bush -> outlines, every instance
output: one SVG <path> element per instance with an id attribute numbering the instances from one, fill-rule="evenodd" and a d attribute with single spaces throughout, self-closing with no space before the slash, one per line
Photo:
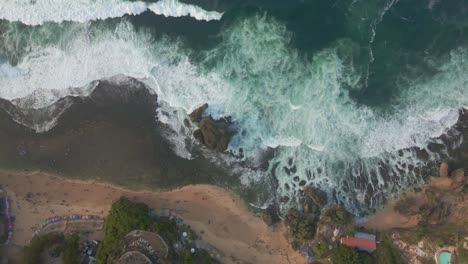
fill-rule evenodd
<path id="1" fill-rule="evenodd" d="M 353 248 L 340 245 L 337 245 L 335 248 L 331 257 L 331 262 L 334 264 L 370 264 L 373 262 L 372 261 L 371 257 L 367 253 L 361 252 Z"/>
<path id="2" fill-rule="evenodd" d="M 463 248 L 461 245 L 458 250 L 458 263 L 468 263 L 468 250 Z"/>
<path id="3" fill-rule="evenodd" d="M 309 240 L 313 239 L 315 232 L 315 224 L 313 219 L 309 219 L 306 215 L 294 209 L 290 209 L 285 218 L 285 223 L 288 227 L 293 239 L 292 243 L 292 247 L 296 250 L 304 243 Z"/>
<path id="4" fill-rule="evenodd" d="M 104 230 L 105 236 L 97 251 L 97 263 L 112 263 L 119 257 L 121 252 L 119 252 L 123 245 L 123 239 L 126 234 L 133 230 L 139 229 L 142 230 L 147 230 L 150 225 L 151 220 L 148 214 L 149 208 L 144 203 L 135 203 L 128 200 L 127 198 L 122 197 L 113 204 L 105 223 Z"/>
<path id="5" fill-rule="evenodd" d="M 47 234 L 49 235 L 38 236 L 34 237 L 31 241 L 29 245 L 24 247 L 23 252 L 23 264 L 35 264 L 42 263 L 41 253 L 55 244 L 63 241 L 63 235 L 59 234 Z"/>
<path id="6" fill-rule="evenodd" d="M 377 248 L 376 253 L 377 264 L 404 264 L 399 251 L 396 247 L 392 242 L 392 241 L 387 235 L 383 235 L 382 240 L 382 241 Z"/>
<path id="7" fill-rule="evenodd" d="M 343 225 L 348 223 L 349 222 L 351 217 L 350 213 L 345 210 L 342 206 L 333 206 L 331 207 L 330 207 L 324 211 L 322 216 L 322 220 L 331 224 Z"/>
<path id="8" fill-rule="evenodd" d="M 320 259 L 323 258 L 328 251 L 328 247 L 327 243 L 323 242 L 315 244 L 312 248 L 313 253 L 317 256 L 316 257 Z"/>
<path id="9" fill-rule="evenodd" d="M 76 233 L 72 235 L 68 236 L 65 240 L 62 251 L 62 260 L 63 264 L 78 264 L 80 263 L 79 252 L 78 253 L 79 245 L 79 237 Z"/>

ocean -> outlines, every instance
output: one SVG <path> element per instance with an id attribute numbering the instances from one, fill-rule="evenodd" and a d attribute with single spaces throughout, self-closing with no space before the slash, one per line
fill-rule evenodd
<path id="1" fill-rule="evenodd" d="M 295 1 L 273 0 L 186 0 L 134 1 L 112 0 L 0 0 L 0 96 L 28 112 L 50 106 L 65 96 L 87 97 L 101 79 L 120 85 L 129 76 L 145 84 L 158 97 L 154 118 L 172 132 L 163 134 L 177 156 L 189 160 L 202 157 L 217 166 L 228 168 L 246 188 L 250 188 L 258 194 L 249 201 L 254 206 L 263 208 L 274 202 L 282 208 L 300 207 L 303 186 L 311 184 L 327 192 L 330 203 L 340 203 L 356 214 L 365 213 L 382 205 L 385 200 L 406 191 L 419 187 L 435 169 L 439 161 L 452 159 L 451 152 L 463 143 L 463 134 L 454 130 L 462 111 L 468 104 L 468 4 L 461 0 L 301 0 Z M 208 152 L 193 139 L 192 130 L 183 126 L 188 114 L 203 103 L 209 103 L 207 113 L 215 118 L 230 117 L 231 140 L 225 153 Z M 46 123 L 43 118 L 34 124 L 22 122 L 40 134 L 54 128 L 60 111 L 54 111 Z"/>

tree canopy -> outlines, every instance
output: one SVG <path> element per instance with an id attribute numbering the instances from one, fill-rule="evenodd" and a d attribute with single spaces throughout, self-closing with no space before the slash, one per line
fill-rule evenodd
<path id="1" fill-rule="evenodd" d="M 122 197 L 113 204 L 105 223 L 104 232 L 105 232 L 105 236 L 101 244 L 99 245 L 97 253 L 97 262 L 101 264 L 108 263 L 113 263 L 115 259 L 119 256 L 121 252 L 118 252 L 122 247 L 124 236 L 129 232 L 136 229 L 145 230 L 150 226 L 151 220 L 148 214 L 149 209 L 148 206 L 142 203 L 136 203 L 129 201 L 126 197 Z"/>
<path id="2" fill-rule="evenodd" d="M 362 252 L 350 247 L 339 245 L 337 245 L 331 257 L 332 263 L 335 264 L 371 264 L 372 262 L 371 256 L 366 253 Z"/>

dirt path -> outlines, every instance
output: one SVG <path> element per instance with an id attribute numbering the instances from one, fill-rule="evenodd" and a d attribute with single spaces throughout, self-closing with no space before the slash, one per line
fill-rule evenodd
<path id="1" fill-rule="evenodd" d="M 53 216 L 73 213 L 82 214 L 91 214 L 105 217 L 113 202 L 123 195 L 133 200 L 143 202 L 154 208 L 169 208 L 179 211 L 185 220 L 203 240 L 212 245 L 222 253 L 225 257 L 223 261 L 227 263 L 235 263 L 235 259 L 241 263 L 305 263 L 304 259 L 290 248 L 284 236 L 284 227 L 274 231 L 263 222 L 260 218 L 256 217 L 243 206 L 239 197 L 218 187 L 206 185 L 193 185 L 167 192 L 156 193 L 152 192 L 134 192 L 98 183 L 70 180 L 39 173 L 24 174 L 0 172 L 0 184 L 8 193 L 12 203 L 12 213 L 16 217 L 13 244 L 24 245 L 29 240 L 35 227 L 46 218 Z"/>

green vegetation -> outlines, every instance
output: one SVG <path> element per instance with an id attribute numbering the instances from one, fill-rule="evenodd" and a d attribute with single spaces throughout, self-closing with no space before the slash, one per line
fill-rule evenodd
<path id="1" fill-rule="evenodd" d="M 142 203 L 134 203 L 123 197 L 122 197 L 113 204 L 105 223 L 104 232 L 105 232 L 105 236 L 97 251 L 97 263 L 113 263 L 121 254 L 120 250 L 122 249 L 124 236 L 129 232 L 136 229 L 147 230 L 150 225 L 151 221 L 150 217 L 148 215 L 148 206 Z"/>
<path id="2" fill-rule="evenodd" d="M 357 231 L 357 230 L 354 224 L 352 223 L 348 223 L 346 226 L 346 235 L 349 236 L 354 236 L 354 235 Z"/>
<path id="3" fill-rule="evenodd" d="M 294 209 L 290 209 L 287 214 L 285 218 L 285 223 L 289 230 L 293 239 L 291 246 L 296 250 L 300 248 L 300 246 L 309 240 L 313 239 L 315 232 L 315 219 L 311 218 L 304 214 Z"/>
<path id="4" fill-rule="evenodd" d="M 423 239 L 431 242 L 431 244 L 441 247 L 447 245 L 452 245 L 456 244 L 460 233 L 464 232 L 463 230 L 455 226 L 443 226 L 441 227 L 418 227 L 417 229 L 401 231 L 400 236 L 402 240 L 410 244 L 416 244 Z"/>
<path id="5" fill-rule="evenodd" d="M 66 237 L 62 250 L 62 260 L 63 264 L 78 264 L 80 263 L 79 252 L 79 236 L 76 234 L 74 234 L 67 237 Z"/>
<path id="6" fill-rule="evenodd" d="M 210 256 L 206 251 L 202 250 L 201 251 L 199 250 L 196 254 L 192 254 L 188 251 L 186 251 L 183 253 L 182 260 L 183 258 L 182 263 L 185 264 L 197 264 L 201 263 L 206 264 L 216 264 L 220 262 L 218 262 L 210 257 Z"/>
<path id="7" fill-rule="evenodd" d="M 179 240 L 179 236 L 177 230 L 177 228 L 174 222 L 169 220 L 169 219 L 162 218 L 154 222 L 151 227 L 149 231 L 157 232 L 165 241 L 168 245 L 173 245 Z M 176 257 L 176 253 L 173 247 L 169 247 L 169 256 L 170 258 L 174 258 Z"/>
<path id="8" fill-rule="evenodd" d="M 391 238 L 387 235 L 383 233 L 381 240 L 381 244 L 380 242 L 375 253 L 376 259 L 376 263 L 379 264 L 404 264 L 398 249 L 396 247 L 392 242 Z"/>
<path id="9" fill-rule="evenodd" d="M 468 263 L 468 250 L 463 248 L 461 245 L 458 249 L 458 263 Z"/>
<path id="10" fill-rule="evenodd" d="M 322 220 L 331 224 L 335 224 L 342 225 L 347 224 L 349 221 L 351 216 L 350 213 L 345 210 L 344 207 L 340 206 L 333 206 L 331 207 L 330 207 L 322 213 L 321 220 Z"/>
<path id="11" fill-rule="evenodd" d="M 371 264 L 372 260 L 371 256 L 366 253 L 356 250 L 356 249 L 340 245 L 337 245 L 335 248 L 331 257 L 331 262 L 334 264 Z"/>
<path id="12" fill-rule="evenodd" d="M 312 248 L 311 248 L 316 257 L 320 259 L 324 257 L 328 251 L 328 247 L 327 243 L 323 242 L 315 244 Z"/>
<path id="13" fill-rule="evenodd" d="M 191 230 L 189 226 L 177 226 L 175 222 L 165 217 L 161 217 L 157 219 L 152 218 L 148 215 L 149 210 L 148 206 L 142 203 L 136 203 L 122 197 L 114 203 L 106 220 L 104 229 L 105 235 L 104 239 L 98 248 L 97 255 L 97 263 L 101 264 L 114 263 L 125 251 L 124 238 L 130 231 L 137 230 L 144 230 L 158 233 L 164 240 L 169 247 L 168 259 L 169 263 L 208 263 L 218 263 L 211 258 L 206 251 L 199 249 L 193 254 L 188 250 L 192 247 L 196 247 L 190 240 L 182 243 L 181 238 L 181 233 L 185 231 L 189 234 L 188 238 L 192 239 L 196 238 L 195 233 Z M 176 243 L 182 246 L 176 250 L 173 246 Z"/>
<path id="14" fill-rule="evenodd" d="M 49 234 L 47 235 L 34 237 L 31 241 L 30 244 L 23 249 L 23 264 L 37 264 L 42 263 L 41 254 L 47 249 L 51 247 L 55 244 L 60 243 L 64 240 L 63 235 L 59 234 Z"/>

